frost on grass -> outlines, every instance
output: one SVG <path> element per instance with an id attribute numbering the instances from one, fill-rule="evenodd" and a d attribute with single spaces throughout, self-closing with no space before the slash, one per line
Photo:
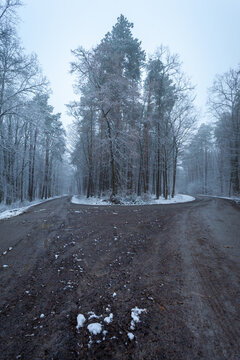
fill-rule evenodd
<path id="1" fill-rule="evenodd" d="M 84 315 L 82 314 L 78 314 L 77 319 L 77 327 L 76 325 L 77 330 L 81 327 L 83 327 L 83 325 L 86 319 Z"/>
<path id="2" fill-rule="evenodd" d="M 102 325 L 99 323 L 91 323 L 93 324 L 89 324 L 87 327 L 90 333 L 94 335 L 100 334 L 102 330 Z"/>
<path id="3" fill-rule="evenodd" d="M 131 310 L 131 315 L 132 319 L 130 328 L 132 329 L 130 330 L 134 330 L 135 328 L 135 323 L 141 322 L 140 321 L 139 315 L 144 312 L 146 312 L 146 309 L 141 309 L 137 307 L 136 307 L 132 309 Z"/>

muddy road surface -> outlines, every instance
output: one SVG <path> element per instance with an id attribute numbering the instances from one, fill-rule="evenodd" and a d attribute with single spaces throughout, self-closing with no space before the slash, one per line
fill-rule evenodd
<path id="1" fill-rule="evenodd" d="M 228 200 L 205 198 L 199 198 L 195 201 L 183 204 L 140 206 L 91 206 L 71 204 L 68 196 L 33 207 L 22 215 L 0 222 L 0 359 L 21 359 L 28 360 L 49 359 L 60 360 L 89 359 L 180 360 L 193 359 L 216 360 L 240 360 L 240 209 Z"/>

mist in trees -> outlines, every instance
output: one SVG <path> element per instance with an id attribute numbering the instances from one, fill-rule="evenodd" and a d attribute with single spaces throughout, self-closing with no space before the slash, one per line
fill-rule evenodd
<path id="1" fill-rule="evenodd" d="M 0 0 L 0 203 L 4 202 L 8 205 L 18 200 L 27 200 L 31 201 L 37 198 L 47 198 L 62 192 L 62 159 L 65 149 L 65 135 L 60 118 L 60 114 L 54 114 L 52 106 L 48 105 L 49 93 L 48 84 L 41 71 L 36 55 L 27 55 L 22 47 L 17 34 L 17 20 L 16 11 L 21 2 L 17 0 Z"/>
<path id="2" fill-rule="evenodd" d="M 138 196 L 174 197 L 177 192 L 238 196 L 240 192 L 240 112 L 240 68 L 232 69 L 225 73 L 217 76 L 209 92 L 208 113 L 214 120 L 205 124 L 198 125 L 198 117 L 194 106 L 195 90 L 184 73 L 178 55 L 170 53 L 169 49 L 161 45 L 153 54 L 147 55 L 138 39 L 134 38 L 132 31 L 133 25 L 121 14 L 113 27 L 93 49 L 87 50 L 80 46 L 72 52 L 71 72 L 75 79 L 74 88 L 79 98 L 66 106 L 73 119 L 71 138 L 71 165 L 74 170 L 74 180 L 76 192 L 88 196 L 108 196 L 112 202 L 119 202 L 119 196 L 127 197 L 131 200 Z M 16 201 L 33 200 L 37 198 L 47 198 L 67 191 L 71 182 L 72 172 L 66 156 L 66 135 L 61 122 L 61 114 L 55 113 L 53 107 L 49 103 L 50 90 L 49 85 L 40 68 L 36 54 L 26 55 L 17 33 L 17 8 L 22 5 L 20 0 L 0 0 L 0 202 L 9 205 Z"/>
<path id="3" fill-rule="evenodd" d="M 210 90 L 209 99 L 209 110 L 216 120 L 211 125 L 203 124 L 193 138 L 185 152 L 183 164 L 185 171 L 185 175 L 184 183 L 188 185 L 188 190 L 195 193 L 212 194 L 232 196 L 239 196 L 240 192 L 239 178 L 240 176 L 240 170 L 239 166 L 240 162 L 240 66 L 235 69 L 231 69 L 222 75 L 217 76 Z"/>
<path id="4" fill-rule="evenodd" d="M 170 53 L 168 49 L 162 46 L 151 56 L 147 58 L 139 40 L 133 37 L 131 30 L 134 26 L 122 14 L 112 29 L 95 48 L 89 51 L 80 47 L 72 51 L 74 59 L 71 65 L 71 72 L 76 75 L 75 89 L 81 99 L 68 105 L 69 111 L 74 118 L 74 141 L 72 155 L 72 162 L 76 169 L 76 177 L 79 193 L 86 193 L 87 197 L 95 195 L 101 196 L 109 194 L 113 202 L 118 194 L 128 196 L 152 193 L 158 198 L 162 195 L 166 198 L 175 194 L 178 158 L 181 153 L 190 131 L 196 120 L 193 103 L 193 88 L 181 69 L 181 65 L 178 56 Z"/>

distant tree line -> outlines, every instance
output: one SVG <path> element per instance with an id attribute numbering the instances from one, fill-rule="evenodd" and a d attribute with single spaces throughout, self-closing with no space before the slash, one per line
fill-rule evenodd
<path id="1" fill-rule="evenodd" d="M 209 109 L 215 118 L 215 122 L 211 124 L 202 124 L 184 153 L 183 165 L 185 178 L 184 183 L 190 192 L 208 194 L 214 194 L 232 196 L 239 196 L 240 192 L 240 94 L 240 65 L 235 69 L 231 69 L 222 75 L 217 76 L 210 91 L 209 102 Z"/>
<path id="2" fill-rule="evenodd" d="M 122 14 L 112 29 L 93 50 L 86 50 L 80 47 L 72 51 L 74 59 L 71 65 L 71 72 L 76 75 L 75 90 L 80 95 L 80 99 L 68 105 L 69 111 L 74 118 L 74 136 L 72 156 L 72 163 L 75 167 L 75 175 L 79 193 L 84 193 L 88 196 L 108 194 L 114 202 L 118 194 L 128 195 L 150 193 L 155 194 L 158 199 L 162 195 L 166 198 L 175 194 L 178 161 L 196 119 L 193 103 L 194 96 L 193 88 L 181 69 L 181 65 L 178 56 L 170 54 L 169 50 L 161 46 L 153 55 L 146 59 L 146 55 L 141 46 L 141 42 L 132 35 L 132 24 Z"/>
<path id="3" fill-rule="evenodd" d="M 65 135 L 60 118 L 60 114 L 54 114 L 53 109 L 48 103 L 49 92 L 47 81 L 43 76 L 39 67 L 36 55 L 26 55 L 18 37 L 16 29 L 16 10 L 21 2 L 17 0 L 0 0 L 0 203 L 10 204 L 14 201 L 27 199 L 31 201 L 36 198 L 46 198 L 60 193 L 62 177 L 61 170 L 61 161 L 65 148 Z"/>

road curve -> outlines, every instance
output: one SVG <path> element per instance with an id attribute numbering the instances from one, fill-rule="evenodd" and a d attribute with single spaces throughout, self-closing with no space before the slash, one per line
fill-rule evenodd
<path id="1" fill-rule="evenodd" d="M 240 356 L 240 305 L 240 210 L 233 202 L 223 199 L 199 197 L 193 202 L 167 205 L 135 206 L 92 206 L 71 204 L 68 196 L 32 207 L 24 214 L 0 222 L 0 359 L 110 359 L 185 359 L 238 360 Z M 102 325 L 102 333 L 95 335 L 91 334 L 86 326 L 96 321 Z M 136 307 L 143 309 L 138 322 L 132 323 L 131 310 Z M 76 330 L 78 313 L 84 314 L 86 320 L 82 328 Z M 108 322 L 103 320 L 112 314 L 112 320 Z M 135 338 L 129 337 L 130 331 Z"/>

